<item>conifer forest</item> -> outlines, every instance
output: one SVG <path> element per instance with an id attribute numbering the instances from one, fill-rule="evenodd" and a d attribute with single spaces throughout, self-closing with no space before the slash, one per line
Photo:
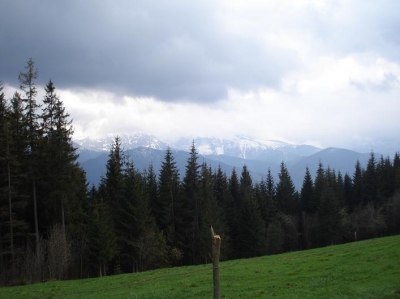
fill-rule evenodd
<path id="1" fill-rule="evenodd" d="M 36 83 L 39 74 L 31 58 L 18 78 L 20 87 L 10 99 L 6 97 L 0 84 L 0 285 L 11 285 L 31 283 L 53 280 L 75 279 L 141 271 L 165 267 L 210 263 L 210 225 L 222 238 L 221 258 L 225 260 L 252 257 L 314 248 L 396 234 L 400 234 L 400 153 L 394 153 L 393 157 L 378 157 L 372 152 L 365 168 L 356 162 L 353 173 L 342 173 L 320 163 L 316 175 L 304 168 L 304 178 L 301 190 L 296 190 L 285 164 L 281 163 L 279 179 L 275 181 L 269 169 L 265 169 L 265 179 L 254 183 L 246 166 L 228 173 L 201 163 L 194 142 L 191 148 L 184 173 L 179 173 L 171 149 L 166 150 L 161 169 L 157 174 L 150 164 L 146 171 L 138 171 L 129 156 L 125 154 L 118 136 L 114 141 L 106 166 L 107 171 L 98 186 L 87 184 L 85 174 L 77 161 L 78 156 L 72 142 L 73 131 L 72 116 L 68 114 L 51 80 L 46 84 L 44 97 L 39 99 Z"/>

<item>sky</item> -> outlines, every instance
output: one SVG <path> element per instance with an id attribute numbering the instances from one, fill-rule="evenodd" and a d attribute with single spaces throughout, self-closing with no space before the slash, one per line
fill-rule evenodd
<path id="1" fill-rule="evenodd" d="M 231 138 L 236 135 L 245 135 L 264 140 L 278 140 L 296 144 L 309 144 L 321 147 L 338 147 L 387 155 L 400 150 L 400 2 L 396 0 L 354 0 L 350 1 L 300 0 L 239 1 L 231 0 L 174 0 L 168 1 L 96 0 L 42 1 L 15 0 L 2 2 L 0 24 L 0 78 L 9 97 L 19 88 L 18 75 L 25 67 L 28 60 L 32 58 L 39 73 L 37 84 L 39 90 L 38 101 L 44 95 L 43 87 L 51 79 L 72 118 L 76 137 L 143 132 L 154 135 L 167 142 L 182 136 L 189 137 L 201 136 Z"/>

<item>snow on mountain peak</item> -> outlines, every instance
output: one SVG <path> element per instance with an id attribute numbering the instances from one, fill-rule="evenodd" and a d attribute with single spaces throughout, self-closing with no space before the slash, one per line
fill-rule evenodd
<path id="1" fill-rule="evenodd" d="M 274 160 L 285 161 L 304 155 L 304 156 L 312 154 L 320 149 L 312 146 L 302 145 L 296 145 L 274 140 L 262 140 L 242 135 L 238 135 L 232 139 L 226 139 L 206 137 L 196 137 L 194 138 L 184 137 L 170 144 L 171 148 L 179 150 L 189 151 L 194 141 L 197 152 L 201 155 L 223 155 L 252 160 L 264 160 L 268 157 L 272 156 Z M 161 141 L 155 136 L 139 132 L 129 134 L 121 134 L 119 135 L 123 149 L 127 150 L 141 147 L 160 150 L 164 150 L 168 147 L 167 143 Z M 89 138 L 78 139 L 74 140 L 80 147 L 96 151 L 109 151 L 117 135 L 112 134 L 93 140 Z"/>

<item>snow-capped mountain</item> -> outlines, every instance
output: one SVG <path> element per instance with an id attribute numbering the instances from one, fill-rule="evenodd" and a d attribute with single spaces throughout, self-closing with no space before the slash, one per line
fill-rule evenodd
<path id="1" fill-rule="evenodd" d="M 274 140 L 262 140 L 239 135 L 232 139 L 222 139 L 205 137 L 187 138 L 182 138 L 172 145 L 172 147 L 182 150 L 189 150 L 194 140 L 196 149 L 200 155 L 215 156 L 223 155 L 240 158 L 248 160 L 272 161 L 291 161 L 302 157 L 311 155 L 322 149 L 308 145 L 296 145 Z"/>
<path id="2" fill-rule="evenodd" d="M 232 139 L 225 139 L 205 137 L 199 137 L 191 138 L 187 137 L 181 138 L 177 141 L 168 145 L 172 148 L 178 150 L 189 151 L 194 141 L 197 152 L 201 155 L 206 156 L 227 156 L 239 158 L 247 160 L 274 161 L 291 161 L 314 154 L 321 149 L 308 145 L 295 145 L 279 141 L 267 140 L 261 140 L 245 136 L 237 136 Z M 143 133 L 135 133 L 133 134 L 123 134 L 119 135 L 123 149 L 128 150 L 142 147 L 151 149 L 164 150 L 167 148 L 168 144 L 160 140 L 155 136 Z M 89 138 L 77 139 L 73 141 L 82 149 L 100 152 L 109 151 L 115 139 L 116 135 L 109 135 L 93 140 Z"/>
<path id="3" fill-rule="evenodd" d="M 285 162 L 293 179 L 296 188 L 300 189 L 304 175 L 307 166 L 314 175 L 320 162 L 332 169 L 346 173 L 352 173 L 355 164 L 358 159 L 364 168 L 370 155 L 342 149 L 332 148 L 322 150 L 316 147 L 308 145 L 298 145 L 277 141 L 266 141 L 243 136 L 237 136 L 232 139 L 221 139 L 205 137 L 182 138 L 175 142 L 168 144 L 151 135 L 141 133 L 123 134 L 119 135 L 122 147 L 140 171 L 144 171 L 151 163 L 156 173 L 160 171 L 166 148 L 170 145 L 181 175 L 185 174 L 185 168 L 191 147 L 194 141 L 196 149 L 200 156 L 200 163 L 205 162 L 214 169 L 219 166 L 229 175 L 234 167 L 239 173 L 245 164 L 248 168 L 254 181 L 258 181 L 266 175 L 269 168 L 276 181 L 281 162 Z M 89 183 L 97 185 L 101 176 L 105 174 L 108 153 L 115 140 L 116 135 L 109 135 L 93 140 L 86 138 L 74 140 L 79 156 L 78 161 L 86 172 Z"/>
<path id="4" fill-rule="evenodd" d="M 167 144 L 161 141 L 155 136 L 139 132 L 131 134 L 120 134 L 116 135 L 110 134 L 99 138 L 93 139 L 89 137 L 82 138 L 78 139 L 74 139 L 75 144 L 77 144 L 79 149 L 83 149 L 100 152 L 104 151 L 109 152 L 114 141 L 117 136 L 119 137 L 121 142 L 122 148 L 126 150 L 141 147 L 149 148 L 153 149 L 164 150 L 167 148 Z"/>

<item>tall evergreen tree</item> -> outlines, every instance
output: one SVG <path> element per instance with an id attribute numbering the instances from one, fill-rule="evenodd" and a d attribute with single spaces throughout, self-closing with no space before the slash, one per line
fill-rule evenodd
<path id="1" fill-rule="evenodd" d="M 392 170 L 393 166 L 389 156 L 385 158 L 382 155 L 376 167 L 377 187 L 378 191 L 377 192 L 378 196 L 381 200 L 385 200 L 389 198 L 394 192 L 393 179 L 393 172 Z"/>
<path id="2" fill-rule="evenodd" d="M 158 201 L 158 193 L 157 176 L 154 171 L 154 167 L 152 163 L 153 162 L 151 162 L 147 170 L 144 174 L 146 184 L 146 188 L 153 216 L 154 216 L 154 209 L 158 209 L 157 205 Z"/>
<path id="3" fill-rule="evenodd" d="M 304 177 L 300 195 L 301 209 L 301 210 L 307 212 L 305 213 L 311 214 L 315 212 L 318 208 L 317 204 L 315 199 L 314 186 L 310 172 L 308 167 L 306 167 L 306 172 Z"/>
<path id="4" fill-rule="evenodd" d="M 353 192 L 352 196 L 351 207 L 356 207 L 362 203 L 363 201 L 363 192 L 364 188 L 363 183 L 363 170 L 361 166 L 361 164 L 359 160 L 358 159 L 355 166 L 355 170 L 353 176 Z"/>
<path id="5" fill-rule="evenodd" d="M 344 180 L 342 175 L 340 171 L 339 170 L 336 179 L 335 191 L 338 199 L 340 207 L 344 207 Z"/>
<path id="6" fill-rule="evenodd" d="M 153 212 L 159 227 L 165 234 L 169 245 L 179 251 L 178 247 L 182 247 L 183 239 L 182 240 L 183 218 L 183 210 L 182 212 L 183 205 L 181 200 L 182 198 L 179 194 L 179 173 L 171 149 L 168 147 L 165 154 L 164 160 L 161 166 L 160 173 L 158 177 L 158 190 L 157 205 L 153 205 Z"/>
<path id="7" fill-rule="evenodd" d="M 260 182 L 255 184 L 254 187 L 254 194 L 257 200 L 263 220 L 267 226 L 267 224 L 269 220 L 268 217 L 269 212 L 268 209 L 268 201 L 267 197 L 266 184 L 263 178 Z"/>
<path id="8" fill-rule="evenodd" d="M 66 112 L 63 103 L 55 92 L 55 87 L 51 79 L 45 87 L 46 94 L 43 101 L 43 111 L 41 117 L 42 121 L 41 128 L 42 133 L 41 152 L 41 158 L 46 161 L 41 169 L 41 176 L 44 182 L 40 184 L 45 191 L 41 198 L 46 198 L 45 208 L 50 212 L 50 218 L 61 223 L 64 233 L 66 225 L 65 214 L 65 207 L 73 196 L 71 191 L 74 189 L 72 185 L 72 178 L 75 171 L 79 171 L 76 162 L 78 156 L 72 143 L 73 128 L 69 113 Z M 53 223 L 49 223 L 49 228 L 53 226 Z"/>
<path id="9" fill-rule="evenodd" d="M 218 165 L 218 167 L 214 175 L 214 195 L 216 198 L 219 205 L 225 209 L 226 209 L 228 201 L 229 193 L 229 187 L 228 180 L 226 174 L 222 171 L 221 166 L 222 165 Z"/>
<path id="10" fill-rule="evenodd" d="M 227 202 L 225 206 L 225 212 L 229 229 L 231 242 L 232 242 L 232 250 L 229 254 L 229 258 L 238 258 L 238 249 L 237 247 L 239 243 L 238 232 L 238 223 L 239 211 L 241 203 L 239 178 L 234 167 L 228 182 L 229 194 Z"/>
<path id="11" fill-rule="evenodd" d="M 352 180 L 349 174 L 347 172 L 344 177 L 343 184 L 343 199 L 344 205 L 347 209 L 349 212 L 353 212 L 354 207 L 353 200 L 353 187 Z"/>
<path id="12" fill-rule="evenodd" d="M 371 151 L 370 157 L 367 164 L 366 170 L 364 171 L 363 178 L 363 197 L 362 195 L 363 204 L 372 203 L 376 206 L 377 206 L 379 201 L 378 194 L 378 180 L 376 172 L 376 166 L 377 162 L 376 161 L 375 154 Z"/>
<path id="13" fill-rule="evenodd" d="M 21 227 L 26 223 L 17 216 L 18 208 L 17 210 L 18 174 L 17 169 L 18 163 L 13 146 L 13 137 L 10 125 L 10 119 L 11 109 L 4 96 L 2 83 L 0 80 L 0 265 L 2 269 L 15 268 L 15 260 L 16 252 L 14 244 L 16 236 L 21 232 Z"/>
<path id="14" fill-rule="evenodd" d="M 182 188 L 183 190 L 185 218 L 184 223 L 187 229 L 186 238 L 186 251 L 184 257 L 188 263 L 197 264 L 200 260 L 199 252 L 198 248 L 200 232 L 200 210 L 199 181 L 200 176 L 199 172 L 200 166 L 198 162 L 198 154 L 196 150 L 194 142 L 193 141 L 187 162 L 185 175 L 182 182 Z"/>
<path id="15" fill-rule="evenodd" d="M 237 242 L 236 247 L 239 257 L 251 257 L 261 255 L 266 253 L 266 230 L 265 223 L 262 218 L 261 212 L 258 204 L 253 192 L 252 181 L 246 166 L 243 167 L 240 179 L 240 189 L 242 198 L 242 202 L 240 204 L 237 227 Z"/>
<path id="16" fill-rule="evenodd" d="M 278 206 L 280 211 L 286 215 L 293 214 L 297 213 L 299 208 L 298 199 L 298 195 L 296 191 L 292 180 L 284 162 L 281 163 L 279 177 L 279 181 L 276 188 L 276 194 Z"/>
<path id="17" fill-rule="evenodd" d="M 323 165 L 321 161 L 319 161 L 318 167 L 315 178 L 314 182 L 315 206 L 315 212 L 318 208 L 322 197 L 323 191 L 325 189 L 326 177 L 326 173 Z"/>
<path id="18" fill-rule="evenodd" d="M 120 209 L 120 204 L 122 200 L 123 182 L 123 169 L 125 162 L 125 158 L 121 144 L 121 139 L 117 136 L 114 140 L 114 143 L 113 143 L 109 153 L 109 158 L 106 165 L 106 175 L 102 179 L 102 184 L 104 184 L 106 193 L 106 197 L 105 198 L 108 205 L 112 212 L 112 216 L 115 222 L 118 218 Z"/>
<path id="19" fill-rule="evenodd" d="M 320 206 L 318 211 L 319 223 L 319 245 L 322 246 L 336 244 L 341 242 L 342 233 L 343 225 L 343 214 L 340 208 L 338 200 L 332 187 L 327 184 L 324 189 L 321 198 Z"/>
<path id="20" fill-rule="evenodd" d="M 278 208 L 276 198 L 276 189 L 274 179 L 269 168 L 267 173 L 266 182 L 265 188 L 266 188 L 267 209 L 268 214 L 267 217 L 268 221 L 267 224 L 269 224 L 276 215 L 278 211 Z"/>
<path id="21" fill-rule="evenodd" d="M 38 170 L 37 163 L 37 148 L 39 143 L 40 133 L 37 111 L 40 107 L 36 101 L 37 92 L 35 84 L 35 81 L 38 77 L 38 72 L 35 68 L 32 58 L 27 62 L 26 73 L 20 72 L 19 76 L 20 88 L 25 94 L 23 101 L 25 104 L 26 125 L 28 129 L 28 136 L 29 144 L 28 151 L 29 157 L 28 162 L 30 174 L 29 173 L 32 189 L 33 212 L 34 216 L 35 239 L 36 249 L 36 254 L 39 255 L 39 231 L 36 186 L 37 188 L 37 174 Z"/>
<path id="22" fill-rule="evenodd" d="M 98 274 L 100 276 L 106 276 L 109 270 L 109 264 L 116 255 L 117 253 L 117 243 L 115 231 L 114 231 L 112 218 L 107 204 L 102 199 L 94 199 L 89 219 L 90 219 L 88 230 L 89 230 L 90 252 L 92 263 L 97 266 Z"/>

